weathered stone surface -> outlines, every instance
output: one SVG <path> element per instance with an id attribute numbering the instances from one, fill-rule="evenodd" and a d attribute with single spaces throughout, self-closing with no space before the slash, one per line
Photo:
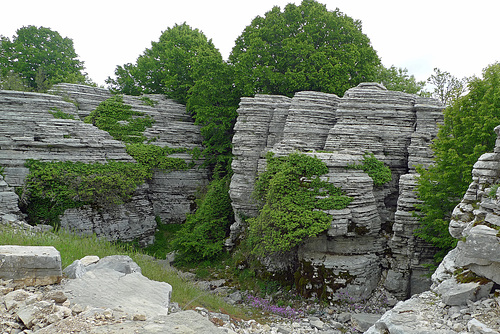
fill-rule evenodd
<path id="1" fill-rule="evenodd" d="M 169 302 L 172 288 L 168 283 L 152 281 L 140 274 L 140 269 L 128 256 L 113 256 L 104 258 L 95 264 L 89 265 L 81 277 L 69 280 L 64 285 L 64 293 L 72 303 L 100 308 L 116 309 L 131 315 L 138 314 L 144 314 L 150 317 L 162 315 L 167 315 Z"/>
<path id="2" fill-rule="evenodd" d="M 493 286 L 493 281 L 486 284 L 482 284 L 475 282 L 465 283 L 461 283 L 457 282 L 455 278 L 451 278 L 442 282 L 435 288 L 433 290 L 440 295 L 444 303 L 451 306 L 456 305 L 466 305 L 468 301 L 475 301 L 488 296 L 489 292 Z"/>
<path id="3" fill-rule="evenodd" d="M 404 302 L 400 302 L 391 310 L 387 312 L 371 327 L 364 334 L 382 334 L 386 333 L 395 334 L 429 334 L 433 333 L 440 334 L 450 334 L 457 333 L 450 328 L 440 328 L 444 325 L 433 321 L 435 315 L 443 314 L 439 305 L 439 298 L 430 292 L 426 292 L 419 295 L 416 295 Z"/>
<path id="4" fill-rule="evenodd" d="M 62 278 L 61 259 L 59 252 L 53 246 L 24 246 L 4 245 L 0 247 L 0 279 L 12 279 L 18 285 L 30 286 L 54 284 L 60 282 Z"/>
<path id="5" fill-rule="evenodd" d="M 366 331 L 374 324 L 379 320 L 381 316 L 377 314 L 359 313 L 355 313 L 351 315 L 351 324 L 354 328 L 355 329 L 360 332 L 364 332 Z"/>
<path id="6" fill-rule="evenodd" d="M 474 165 L 472 173 L 473 179 L 463 199 L 454 209 L 449 227 L 450 234 L 454 237 L 461 240 L 452 254 L 447 255 L 457 268 L 461 267 L 469 269 L 479 276 L 484 277 L 500 285 L 500 218 L 500 193 L 495 190 L 500 182 L 500 141 L 497 137 L 496 145 L 493 153 L 484 153 Z M 500 139 L 500 126 L 496 126 L 495 131 Z"/>
<path id="7" fill-rule="evenodd" d="M 413 233 L 418 222 L 411 213 L 418 202 L 414 193 L 414 164 L 428 165 L 431 161 L 430 142 L 437 134 L 437 123 L 442 121 L 442 107 L 437 101 L 399 92 L 387 91 L 383 86 L 373 83 L 364 83 L 347 91 L 342 98 L 329 94 L 314 92 L 299 92 L 292 98 L 280 96 L 258 95 L 253 98 L 243 98 L 240 105 L 233 140 L 233 176 L 229 191 L 237 222 L 231 226 L 231 235 L 225 246 L 232 247 L 245 226 L 241 216 L 257 216 L 259 207 L 252 197 L 255 179 L 265 168 L 265 154 L 270 150 L 278 156 L 288 154 L 297 150 L 317 157 L 327 164 L 330 172 L 323 177 L 341 188 L 354 199 L 346 209 L 329 212 L 332 217 L 331 227 L 324 235 L 308 240 L 296 257 L 288 258 L 313 263 L 318 268 L 326 263 L 333 268 L 331 257 L 374 257 L 374 264 L 365 275 L 369 278 L 368 288 L 357 297 L 367 297 L 373 286 L 372 282 L 382 279 L 381 272 L 389 269 L 402 280 L 401 284 L 389 284 L 399 298 L 405 298 L 412 292 L 420 292 L 430 285 L 430 281 L 419 278 L 426 272 L 425 264 L 431 261 L 433 250 L 428 246 L 416 240 Z M 381 187 L 375 187 L 370 177 L 362 171 L 345 168 L 350 165 L 360 163 L 365 152 L 370 152 L 391 168 L 394 180 Z M 357 271 L 354 262 L 342 261 L 345 272 Z M 395 255 L 387 259 L 385 255 L 390 250 Z"/>
<path id="8" fill-rule="evenodd" d="M 5 168 L 5 181 L 0 180 L 0 216 L 7 214 L 19 214 L 16 195 L 11 191 L 12 187 L 22 186 L 29 170 L 23 165 L 27 159 L 46 161 L 79 161 L 88 163 L 113 161 L 136 162 L 126 153 L 124 144 L 113 139 L 108 133 L 82 121 L 94 109 L 112 94 L 106 89 L 71 84 L 58 84 L 51 90 L 51 94 L 45 94 L 9 91 L 0 91 L 0 165 Z M 61 218 L 62 227 L 84 234 L 93 233 L 111 240 L 138 241 L 145 246 L 153 241 L 156 224 L 155 216 L 160 217 L 163 223 L 179 223 L 184 221 L 186 213 L 192 212 L 195 208 L 195 195 L 199 188 L 207 184 L 207 169 L 198 168 L 202 161 L 194 168 L 172 173 L 156 171 L 152 180 L 138 189 L 130 202 L 123 205 L 111 205 L 97 210 L 92 206 L 67 210 Z M 124 103 L 131 105 L 133 110 L 149 115 L 155 121 L 152 127 L 145 130 L 145 136 L 154 145 L 188 149 L 201 148 L 202 139 L 198 128 L 187 113 L 185 107 L 160 95 L 150 95 L 146 97 L 155 105 L 149 105 L 138 97 L 124 96 Z M 57 119 L 50 113 L 58 110 L 71 115 L 76 119 Z M 186 152 L 174 155 L 190 162 L 192 157 Z"/>

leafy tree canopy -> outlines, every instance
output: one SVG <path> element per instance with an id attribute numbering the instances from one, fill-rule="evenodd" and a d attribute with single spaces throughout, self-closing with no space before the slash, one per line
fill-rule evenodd
<path id="1" fill-rule="evenodd" d="M 4 89 L 18 89 L 24 86 L 24 90 L 45 91 L 53 85 L 62 82 L 92 84 L 84 72 L 84 63 L 76 58 L 79 56 L 75 52 L 72 39 L 63 37 L 57 32 L 45 27 L 26 26 L 17 30 L 17 35 L 12 37 L 12 42 L 8 37 L 0 36 L 0 81 Z"/>
<path id="2" fill-rule="evenodd" d="M 466 92 L 467 86 L 468 78 L 459 79 L 452 75 L 448 72 L 442 71 L 438 68 L 434 68 L 434 73 L 428 78 L 427 82 L 434 86 L 434 91 L 432 92 L 432 96 L 440 101 L 445 105 L 449 105 L 456 100 L 462 95 Z"/>
<path id="3" fill-rule="evenodd" d="M 423 225 L 417 235 L 441 249 L 437 256 L 439 261 L 457 242 L 449 235 L 448 224 L 452 211 L 462 198 L 472 180 L 471 172 L 474 164 L 482 154 L 493 150 L 496 139 L 494 128 L 500 124 L 500 63 L 496 63 L 486 68 L 483 72 L 483 78 L 472 78 L 468 84 L 469 93 L 455 100 L 444 112 L 444 124 L 440 127 L 437 137 L 432 146 L 435 157 L 435 164 L 428 169 L 418 168 L 420 175 L 418 182 L 418 196 L 424 202 L 417 207 L 421 212 L 420 220 Z"/>
<path id="4" fill-rule="evenodd" d="M 407 68 L 398 68 L 394 66 L 394 65 L 388 68 L 382 65 L 377 68 L 377 72 L 375 81 L 382 83 L 388 90 L 405 92 L 410 94 L 414 94 L 427 95 L 423 90 L 425 85 L 425 81 L 417 81 L 413 75 L 409 75 Z"/>
<path id="5" fill-rule="evenodd" d="M 252 96 L 257 93 L 277 94 L 291 96 L 297 91 L 310 90 L 332 93 L 342 96 L 345 91 L 361 82 L 373 80 L 376 68 L 380 61 L 368 38 L 361 30 L 361 22 L 349 17 L 338 10 L 328 11 L 324 5 L 312 0 L 304 0 L 300 5 L 288 4 L 283 11 L 276 6 L 263 17 L 257 16 L 237 39 L 229 59 L 236 68 L 236 85 L 241 89 L 244 96 Z"/>
<path id="6" fill-rule="evenodd" d="M 106 81 L 113 89 L 122 93 L 133 95 L 156 93 L 165 95 L 186 105 L 189 90 L 195 83 L 194 73 L 199 62 L 207 66 L 207 58 L 219 63 L 223 61 L 222 57 L 211 41 L 198 29 L 193 29 L 185 23 L 168 29 L 162 33 L 158 42 L 152 42 L 151 48 L 145 50 L 143 54 L 138 57 L 136 64 L 126 64 L 115 69 L 115 79 L 109 78 Z"/>

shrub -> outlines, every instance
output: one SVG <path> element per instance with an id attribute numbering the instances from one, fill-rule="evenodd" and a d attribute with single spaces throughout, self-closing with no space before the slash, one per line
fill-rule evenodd
<path id="1" fill-rule="evenodd" d="M 57 226 L 59 221 L 59 217 L 66 209 L 78 207 L 88 204 L 99 206 L 103 206 L 111 204 L 120 204 L 129 200 L 138 185 L 144 183 L 145 179 L 151 177 L 149 170 L 143 165 L 133 163 L 115 162 L 86 164 L 82 162 L 44 162 L 33 160 L 28 160 L 25 165 L 30 169 L 21 197 L 23 205 L 28 214 L 31 223 L 47 223 Z"/>
<path id="2" fill-rule="evenodd" d="M 49 110 L 49 112 L 54 118 L 63 119 L 71 119 L 76 120 L 76 118 L 72 115 L 64 112 L 58 108 L 52 108 L 52 110 Z"/>
<path id="3" fill-rule="evenodd" d="M 131 156 L 138 162 L 146 166 L 151 169 L 155 168 L 165 170 L 179 170 L 188 169 L 188 165 L 184 159 L 180 158 L 167 157 L 171 154 L 185 152 L 188 150 L 183 148 L 160 147 L 155 145 L 139 143 L 127 145 L 126 149 L 127 153 Z"/>
<path id="4" fill-rule="evenodd" d="M 384 165 L 384 163 L 380 161 L 375 157 L 373 153 L 366 152 L 363 156 L 363 160 L 361 164 L 355 165 L 349 165 L 348 168 L 362 170 L 368 174 L 372 179 L 375 186 L 381 186 L 391 181 L 392 179 L 392 174 L 390 168 Z"/>
<path id="5" fill-rule="evenodd" d="M 255 186 L 255 197 L 263 202 L 263 207 L 257 217 L 248 219 L 249 227 L 249 240 L 252 246 L 252 254 L 259 256 L 273 252 L 287 252 L 303 242 L 306 238 L 316 236 L 329 228 L 332 220 L 331 216 L 323 210 L 333 210 L 345 208 L 353 199 L 342 194 L 342 190 L 323 180 L 319 177 L 329 172 L 326 164 L 319 159 L 305 154 L 295 153 L 282 157 L 274 157 L 272 153 L 268 153 L 266 157 L 267 161 L 267 169 L 259 176 Z"/>
<path id="6" fill-rule="evenodd" d="M 230 226 L 234 220 L 229 191 L 230 174 L 224 177 L 214 179 L 210 184 L 204 197 L 198 200 L 199 207 L 195 213 L 187 215 L 187 219 L 181 230 L 177 233 L 173 242 L 173 247 L 181 253 L 179 258 L 181 262 L 196 262 L 214 259 L 222 253 L 224 242 Z"/>
<path id="7" fill-rule="evenodd" d="M 143 112 L 133 111 L 131 106 L 124 103 L 122 95 L 116 95 L 100 103 L 98 107 L 89 114 L 84 120 L 87 123 L 91 123 L 100 129 L 108 132 L 114 139 L 129 143 L 140 143 L 146 140 L 146 137 L 142 134 L 147 127 L 151 127 L 154 121 L 150 116 L 144 116 Z"/>

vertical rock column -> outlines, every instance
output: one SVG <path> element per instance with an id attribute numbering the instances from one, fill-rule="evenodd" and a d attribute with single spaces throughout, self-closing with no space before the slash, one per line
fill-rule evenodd
<path id="1" fill-rule="evenodd" d="M 258 208 L 252 198 L 252 194 L 259 164 L 259 159 L 263 158 L 267 151 L 269 135 L 272 133 L 272 140 L 275 141 L 282 136 L 276 130 L 282 128 L 281 122 L 286 119 L 284 112 L 290 106 L 290 98 L 282 96 L 262 95 L 258 95 L 253 98 L 242 98 L 238 112 L 238 118 L 234 128 L 235 132 L 233 139 L 233 150 L 234 158 L 232 164 L 233 174 L 230 186 L 230 194 L 236 222 L 231 227 L 231 234 L 229 238 L 226 242 L 226 246 L 232 247 L 243 227 L 242 217 L 247 216 L 256 216 L 258 213 Z M 279 111 L 275 118 L 274 115 L 277 110 Z"/>
<path id="2" fill-rule="evenodd" d="M 430 287 L 429 270 L 426 265 L 432 263 L 434 251 L 431 245 L 416 237 L 414 232 L 419 226 L 419 220 L 413 213 L 420 202 L 416 195 L 417 177 L 415 166 L 420 165 L 427 167 L 431 164 L 433 155 L 430 145 L 432 140 L 436 137 L 438 130 L 437 124 L 442 123 L 443 119 L 442 111 L 443 107 L 437 100 L 417 97 L 415 107 L 416 118 L 415 129 L 411 136 L 411 140 L 408 150 L 408 166 L 409 174 L 402 175 L 399 180 L 399 194 L 393 227 L 393 234 L 389 244 L 393 255 L 390 260 L 391 268 L 388 272 L 385 283 L 385 287 L 399 298 L 403 299 L 426 290 Z"/>

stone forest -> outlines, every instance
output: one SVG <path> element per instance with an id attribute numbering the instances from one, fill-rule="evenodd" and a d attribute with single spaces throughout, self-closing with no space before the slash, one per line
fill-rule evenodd
<path id="1" fill-rule="evenodd" d="M 332 302 L 332 295 L 344 293 L 354 300 L 365 300 L 381 289 L 400 301 L 392 310 L 380 315 L 368 327 L 360 329 L 351 317 L 353 329 L 335 327 L 341 320 L 308 319 L 312 332 L 329 333 L 361 332 L 380 333 L 499 333 L 499 296 L 490 294 L 500 283 L 499 203 L 496 185 L 500 182 L 500 145 L 498 141 L 494 152 L 484 154 L 474 166 L 473 181 L 459 205 L 455 208 L 450 226 L 451 235 L 459 241 L 457 247 L 447 255 L 430 279 L 435 248 L 414 235 L 419 222 L 414 212 L 419 201 L 415 193 L 417 166 L 429 166 L 433 158 L 430 146 L 443 120 L 443 105 L 436 100 L 402 92 L 392 91 L 377 83 L 363 83 L 345 92 L 344 96 L 310 91 L 297 92 L 293 97 L 260 94 L 241 99 L 234 128 L 232 174 L 229 193 L 235 218 L 224 241 L 225 252 L 231 252 L 237 247 L 248 227 L 248 219 L 257 216 L 262 205 L 253 195 L 257 178 L 266 170 L 266 157 L 271 151 L 277 159 L 296 152 L 320 159 L 329 171 L 320 178 L 340 189 L 352 200 L 343 208 L 325 210 L 330 222 L 327 230 L 284 252 L 266 255 L 261 261 L 268 278 L 289 279 L 304 298 L 317 298 Z M 19 225 L 27 215 L 23 208 L 26 193 L 14 190 L 25 188 L 31 162 L 136 163 L 122 141 L 115 139 L 106 131 L 84 121 L 100 104 L 114 97 L 107 89 L 74 84 L 57 84 L 47 94 L 0 90 L 0 216 L 4 225 Z M 173 149 L 169 157 L 185 162 L 183 169 L 157 169 L 132 191 L 129 198 L 111 205 L 101 198 L 92 204 L 65 209 L 59 216 L 59 228 L 81 235 L 94 235 L 112 241 L 134 241 L 143 246 L 154 243 L 157 224 L 183 224 L 186 215 L 195 212 L 198 192 L 209 183 L 209 171 L 203 165 L 203 159 L 194 157 L 193 152 L 202 149 L 202 135 L 183 105 L 159 95 L 122 96 L 123 102 L 139 115 L 153 121 L 143 132 L 144 140 L 159 148 L 166 147 Z M 233 328 L 211 321 L 204 330 L 208 333 L 309 333 L 302 327 L 255 327 L 248 329 Z M 391 177 L 380 185 L 363 168 L 355 168 L 368 156 L 372 156 L 389 168 Z M 140 327 L 119 331 L 109 327 L 106 332 L 90 331 L 84 333 L 130 333 Z M 202 329 L 194 331 L 169 330 L 164 333 L 205 333 Z M 460 280 L 464 271 L 482 279 Z M 126 264 L 125 275 L 138 271 Z M 158 333 L 145 327 L 141 327 L 144 333 Z M 483 311 L 484 317 L 474 317 Z M 323 324 L 311 326 L 317 320 Z"/>

